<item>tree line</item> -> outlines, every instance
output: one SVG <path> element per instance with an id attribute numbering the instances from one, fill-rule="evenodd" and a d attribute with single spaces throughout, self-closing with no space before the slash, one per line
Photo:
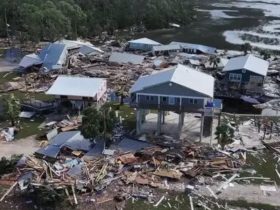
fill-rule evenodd
<path id="1" fill-rule="evenodd" d="M 141 25 L 148 29 L 156 29 L 166 27 L 171 21 L 180 24 L 185 24 L 189 22 L 194 15 L 193 4 L 191 0 L 0 0 L 0 36 L 15 36 L 22 41 L 26 40 L 35 41 L 43 40 L 52 41 L 63 37 L 67 38 L 86 37 L 97 35 L 104 31 L 111 33 L 116 29 L 123 29 Z"/>

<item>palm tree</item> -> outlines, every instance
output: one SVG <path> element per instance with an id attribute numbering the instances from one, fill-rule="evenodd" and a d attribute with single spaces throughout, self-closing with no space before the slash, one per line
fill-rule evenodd
<path id="1" fill-rule="evenodd" d="M 212 64 L 212 68 L 217 68 L 219 63 L 220 63 L 221 59 L 217 56 L 216 55 L 211 55 L 213 56 L 210 56 L 209 60 L 211 66 Z"/>
<path id="2" fill-rule="evenodd" d="M 217 136 L 216 139 L 218 139 L 219 144 L 221 145 L 224 150 L 225 145 L 231 143 L 232 141 L 232 139 L 234 135 L 234 131 L 229 125 L 229 124 L 224 122 L 224 123 L 217 127 L 216 130 L 215 135 Z"/>

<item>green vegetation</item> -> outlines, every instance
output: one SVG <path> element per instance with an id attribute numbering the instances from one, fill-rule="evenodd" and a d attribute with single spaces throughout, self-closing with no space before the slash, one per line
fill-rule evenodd
<path id="1" fill-rule="evenodd" d="M 116 29 L 122 29 L 134 26 L 143 26 L 149 29 L 154 29 L 166 27 L 171 21 L 180 24 L 185 24 L 191 21 L 194 15 L 193 4 L 186 0 L 46 0 L 0 0 L 0 26 L 3 30 L 0 31 L 0 36 L 15 36 L 23 42 L 30 40 L 36 42 L 43 40 L 53 41 L 62 38 L 89 37 L 100 34 L 103 30 L 111 33 Z"/>
<path id="2" fill-rule="evenodd" d="M 129 105 L 124 105 L 114 104 L 113 107 L 118 113 L 118 116 L 122 118 L 123 120 L 123 122 L 122 122 L 125 128 L 129 131 L 131 131 L 135 129 L 136 127 L 136 118 L 134 109 L 128 106 Z"/>
<path id="3" fill-rule="evenodd" d="M 219 144 L 224 148 L 225 146 L 226 145 L 232 142 L 232 139 L 234 135 L 234 131 L 232 127 L 230 127 L 230 122 L 226 119 L 225 118 L 221 124 L 222 125 L 217 126 L 215 134 Z"/>
<path id="4" fill-rule="evenodd" d="M 10 94 L 10 96 L 5 100 L 4 107 L 5 107 L 4 112 L 8 120 L 10 121 L 11 125 L 11 126 L 15 126 L 17 123 L 19 119 L 20 107 L 20 103 L 18 99 L 13 95 L 15 94 Z"/>
<path id="5" fill-rule="evenodd" d="M 1 158 L 0 163 L 0 176 L 4 175 L 5 174 L 13 172 L 15 168 L 15 166 L 18 161 L 21 157 L 21 156 L 16 155 L 12 155 L 10 159 L 8 159 L 4 157 Z"/>
<path id="6" fill-rule="evenodd" d="M 45 132 L 38 129 L 40 128 L 38 128 L 41 123 L 43 123 L 45 118 L 41 117 L 38 117 L 31 120 L 25 119 L 24 119 L 20 121 L 20 127 L 21 127 L 19 131 L 16 135 L 16 139 L 26 138 L 27 137 L 33 135 L 39 135 L 44 133 Z"/>
<path id="7" fill-rule="evenodd" d="M 115 111 L 111 108 L 109 104 L 106 104 L 99 110 L 93 107 L 90 107 L 84 110 L 83 115 L 82 122 L 81 131 L 84 137 L 89 139 L 93 141 L 96 137 L 103 136 L 105 140 L 106 139 L 110 139 L 114 126 L 116 122 L 116 118 Z"/>

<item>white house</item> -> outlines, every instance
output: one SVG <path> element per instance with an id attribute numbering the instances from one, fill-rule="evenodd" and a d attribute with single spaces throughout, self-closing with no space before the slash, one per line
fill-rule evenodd
<path id="1" fill-rule="evenodd" d="M 82 109 L 88 106 L 95 105 L 98 107 L 102 105 L 107 99 L 107 83 L 105 79 L 97 78 L 82 77 L 68 76 L 64 75 L 58 77 L 50 88 L 46 93 L 47 95 L 51 95 L 55 96 L 57 100 L 61 103 L 67 101 L 71 102 L 73 108 Z"/>

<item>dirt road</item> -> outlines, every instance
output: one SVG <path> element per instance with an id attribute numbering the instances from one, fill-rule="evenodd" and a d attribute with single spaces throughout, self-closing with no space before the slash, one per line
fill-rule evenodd
<path id="1" fill-rule="evenodd" d="M 18 154 L 16 155 L 23 154 L 28 155 L 32 154 L 37 150 L 39 149 L 38 141 L 36 141 L 34 136 L 29 136 L 31 137 L 23 138 L 25 139 L 16 140 L 12 142 L 5 142 L 1 141 L 0 144 L 0 157 L 6 156 L 4 157 L 9 157 L 14 154 Z"/>

